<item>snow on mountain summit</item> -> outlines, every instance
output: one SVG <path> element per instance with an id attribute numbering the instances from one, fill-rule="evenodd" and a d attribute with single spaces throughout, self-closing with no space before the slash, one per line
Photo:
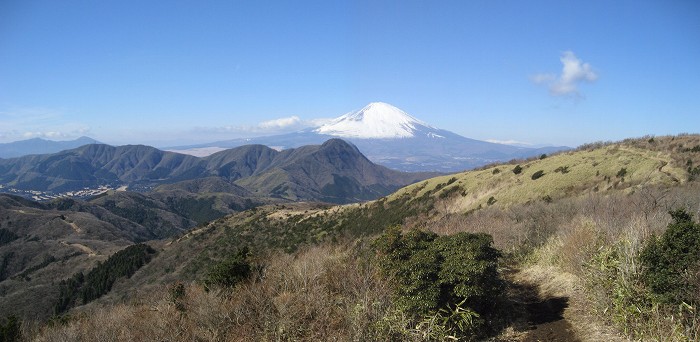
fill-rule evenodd
<path id="1" fill-rule="evenodd" d="M 374 102 L 369 104 L 360 110 L 343 115 L 320 127 L 313 131 L 317 133 L 348 138 L 359 138 L 363 139 L 380 138 L 409 138 L 414 136 L 421 126 L 424 128 L 433 128 L 425 123 L 413 117 L 401 110 L 389 104 L 378 102 Z"/>

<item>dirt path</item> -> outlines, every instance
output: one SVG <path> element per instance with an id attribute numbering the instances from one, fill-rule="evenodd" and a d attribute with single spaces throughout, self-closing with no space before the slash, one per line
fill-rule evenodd
<path id="1" fill-rule="evenodd" d="M 503 336 L 503 340 L 528 342 L 549 341 L 565 341 L 578 342 L 582 341 L 575 334 L 572 324 L 565 317 L 565 312 L 569 307 L 569 297 L 545 294 L 536 282 L 531 282 L 515 269 L 507 273 L 507 280 L 509 284 L 509 296 L 517 313 L 518 319 L 514 322 L 513 331 L 507 336 Z"/>
<path id="2" fill-rule="evenodd" d="M 501 341 L 519 341 L 523 342 L 552 341 L 556 342 L 561 341 L 583 342 L 592 341 L 626 341 L 590 313 L 590 309 L 586 307 L 586 299 L 578 285 L 578 278 L 570 274 L 560 272 L 554 267 L 531 266 L 523 269 L 514 269 L 504 273 L 509 286 L 508 296 L 513 305 L 515 320 L 510 328 L 496 340 Z"/>
<path id="3" fill-rule="evenodd" d="M 88 254 L 89 257 L 92 257 L 97 255 L 97 254 L 94 250 L 89 247 L 82 244 L 76 243 L 67 243 L 69 242 L 62 241 L 61 243 L 65 245 L 77 248 Z"/>
<path id="4" fill-rule="evenodd" d="M 564 318 L 564 311 L 567 310 L 569 298 L 565 297 L 553 297 L 555 298 L 542 299 L 526 305 L 527 316 L 528 318 L 529 330 L 522 340 L 527 342 L 544 341 L 582 341 L 576 337 L 573 327 L 569 321 Z"/>
<path id="5" fill-rule="evenodd" d="M 65 222 L 68 223 L 73 230 L 77 233 L 82 233 L 82 229 L 75 223 L 73 222 L 69 222 L 71 223 Z"/>

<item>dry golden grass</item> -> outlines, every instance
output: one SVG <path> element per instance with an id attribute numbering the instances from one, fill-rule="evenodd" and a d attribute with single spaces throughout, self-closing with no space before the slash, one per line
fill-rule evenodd
<path id="1" fill-rule="evenodd" d="M 682 207 L 700 218 L 700 184 L 694 182 L 679 186 L 649 186 L 631 191 L 593 193 L 575 197 L 555 200 L 551 203 L 539 202 L 502 208 L 489 207 L 466 215 L 450 214 L 423 224 L 423 227 L 441 234 L 452 234 L 462 231 L 487 233 L 492 235 L 496 246 L 505 252 L 524 253 L 527 258 L 518 265 L 523 269 L 514 276 L 524 282 L 538 285 L 542 296 L 560 296 L 569 298 L 569 306 L 564 317 L 571 323 L 581 339 L 588 341 L 613 340 L 625 339 L 617 329 L 621 329 L 619 324 L 614 329 L 611 304 L 612 300 L 601 288 L 604 284 L 591 276 L 592 258 L 603 250 L 613 248 L 620 262 L 616 266 L 622 278 L 631 280 L 639 274 L 637 255 L 650 235 L 663 232 L 670 221 L 668 210 Z M 670 314 L 656 307 L 648 321 L 626 321 L 628 333 L 637 330 L 645 334 L 645 340 L 675 340 L 689 336 L 699 336 L 693 331 L 683 333 L 677 321 L 669 320 Z"/>
<path id="2" fill-rule="evenodd" d="M 700 144 L 700 136 L 696 135 L 676 137 L 657 137 L 654 143 L 648 143 L 646 139 L 632 140 L 591 149 L 583 149 L 561 153 L 542 159 L 536 159 L 501 165 L 495 165 L 478 170 L 438 177 L 408 186 L 389 196 L 389 200 L 396 199 L 408 193 L 417 198 L 431 191 L 430 196 L 437 199 L 439 195 L 454 189 L 457 196 L 437 200 L 436 209 L 444 214 L 464 212 L 490 206 L 489 200 L 492 196 L 497 201 L 492 205 L 503 209 L 516 204 L 541 201 L 547 196 L 552 199 L 556 199 L 593 192 L 614 192 L 621 190 L 630 193 L 649 186 L 659 185 L 668 186 L 685 183 L 688 178 L 685 159 L 698 159 L 695 165 L 700 164 L 700 153 L 682 152 Z M 533 180 L 531 175 L 540 170 L 545 173 L 541 178 Z M 517 175 L 511 171 L 516 165 L 520 165 L 524 171 Z M 624 176 L 617 176 L 623 167 L 626 171 Z M 450 184 L 446 184 L 453 178 L 457 179 Z"/>
<path id="3" fill-rule="evenodd" d="M 174 302 L 164 287 L 134 303 L 95 308 L 64 325 L 43 328 L 33 339 L 37 341 L 134 341 L 138 340 L 163 341 L 364 341 L 377 338 L 377 325 L 391 310 L 391 291 L 386 280 L 379 275 L 378 269 L 356 254 L 360 249 L 350 245 L 313 247 L 294 256 L 285 254 L 275 255 L 260 276 L 233 289 L 221 289 L 208 292 L 196 284 L 187 285 L 184 297 Z"/>
<path id="4" fill-rule="evenodd" d="M 577 337 L 583 341 L 597 342 L 602 341 L 629 341 L 612 327 L 604 322 L 591 311 L 590 304 L 580 278 L 570 273 L 564 272 L 559 268 L 548 266 L 533 265 L 519 271 L 514 277 L 517 282 L 529 284 L 537 284 L 541 298 L 568 298 L 568 306 L 563 315 L 566 320 L 572 325 Z"/>

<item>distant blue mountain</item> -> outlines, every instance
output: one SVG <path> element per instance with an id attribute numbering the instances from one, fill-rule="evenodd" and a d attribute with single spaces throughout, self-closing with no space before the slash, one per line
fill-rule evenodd
<path id="1" fill-rule="evenodd" d="M 68 141 L 54 141 L 36 138 L 8 143 L 0 143 L 0 158 L 14 158 L 27 155 L 42 154 L 49 154 L 90 144 L 99 144 L 100 142 L 88 137 L 81 137 L 77 139 Z"/>

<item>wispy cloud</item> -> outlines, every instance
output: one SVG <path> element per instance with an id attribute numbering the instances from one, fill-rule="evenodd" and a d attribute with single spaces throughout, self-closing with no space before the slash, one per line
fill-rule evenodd
<path id="1" fill-rule="evenodd" d="M 27 139 L 32 138 L 40 137 L 43 138 L 54 139 L 63 138 L 67 136 L 65 133 L 56 131 L 37 132 L 33 132 L 30 131 L 22 133 L 22 137 Z"/>
<path id="2" fill-rule="evenodd" d="M 332 120 L 332 119 L 321 118 L 308 120 L 304 120 L 297 116 L 285 117 L 263 121 L 253 125 L 233 125 L 214 127 L 197 127 L 192 131 L 200 133 L 223 135 L 229 135 L 239 137 L 246 137 L 273 134 L 280 134 L 298 131 L 305 129 L 318 127 Z"/>
<path id="3" fill-rule="evenodd" d="M 281 118 L 265 121 L 258 124 L 258 127 L 264 130 L 268 129 L 275 130 L 280 130 L 292 128 L 297 128 L 304 125 L 301 119 L 297 116 L 290 116 L 292 117 Z"/>
<path id="4" fill-rule="evenodd" d="M 334 118 L 315 118 L 317 119 L 313 119 L 306 121 L 308 122 L 310 127 L 319 127 L 325 124 L 330 123 L 336 119 Z"/>
<path id="5" fill-rule="evenodd" d="M 43 138 L 55 140 L 63 140 L 75 138 L 84 135 L 88 135 L 91 131 L 89 126 L 75 122 L 67 122 L 63 117 L 60 111 L 47 108 L 31 107 L 16 107 L 0 110 L 0 140 L 5 142 L 35 138 Z"/>
<path id="6" fill-rule="evenodd" d="M 585 82 L 595 82 L 598 78 L 598 74 L 593 69 L 589 63 L 585 63 L 578 58 L 572 51 L 566 51 L 561 54 L 560 60 L 563 66 L 561 74 L 543 73 L 532 75 L 531 79 L 534 83 L 547 85 L 551 94 L 555 96 L 562 96 L 571 95 L 580 96 L 578 89 L 579 84 Z"/>
<path id="7" fill-rule="evenodd" d="M 493 143 L 508 145 L 528 146 L 534 145 L 531 143 L 514 140 L 504 140 L 490 139 L 486 139 L 485 141 Z"/>

